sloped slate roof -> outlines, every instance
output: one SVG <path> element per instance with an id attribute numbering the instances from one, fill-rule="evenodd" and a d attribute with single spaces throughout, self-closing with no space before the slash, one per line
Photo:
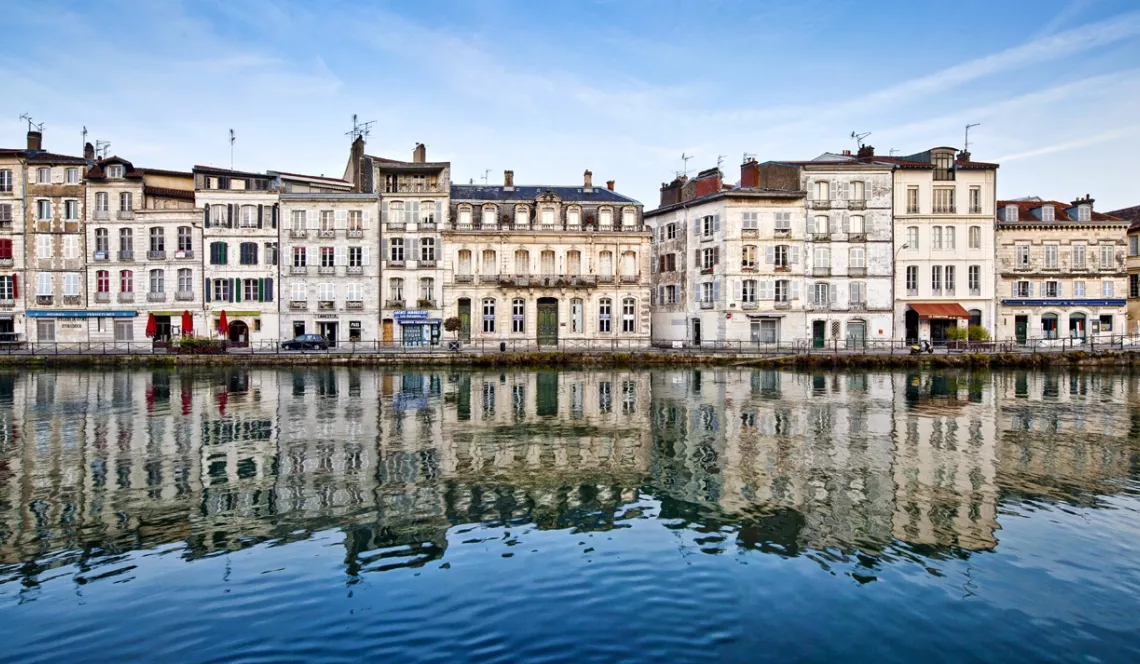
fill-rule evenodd
<path id="1" fill-rule="evenodd" d="M 516 186 L 511 190 L 506 190 L 503 186 L 477 185 L 453 185 L 451 187 L 451 196 L 452 200 L 475 201 L 508 201 L 531 202 L 548 191 L 556 195 L 564 201 L 583 203 L 612 203 L 640 205 L 638 201 L 603 187 L 593 187 L 591 193 L 584 193 L 583 187 L 530 185 Z"/>
<path id="2" fill-rule="evenodd" d="M 1052 223 L 1050 222 L 1042 222 L 1042 207 L 1049 205 L 1054 207 L 1054 223 L 1077 222 L 1077 214 L 1076 207 L 1071 204 L 1058 201 L 1041 200 L 1006 200 L 997 202 L 999 224 L 1036 223 Z M 1109 214 L 1093 211 L 1091 217 L 1091 222 L 1120 222 L 1124 220 L 1119 217 Z M 1004 222 L 1004 209 L 1010 205 L 1018 206 L 1019 221 L 1015 222 Z"/>

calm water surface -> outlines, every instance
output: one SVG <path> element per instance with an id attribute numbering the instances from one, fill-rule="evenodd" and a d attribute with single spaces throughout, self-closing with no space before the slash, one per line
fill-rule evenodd
<path id="1" fill-rule="evenodd" d="M 750 370 L 457 373 L 342 369 L 173 373 L 148 371 L 0 373 L 0 659 L 10 661 L 359 661 L 565 661 L 1140 662 L 1140 378 L 1102 374 L 983 373 L 862 373 L 813 375 Z"/>

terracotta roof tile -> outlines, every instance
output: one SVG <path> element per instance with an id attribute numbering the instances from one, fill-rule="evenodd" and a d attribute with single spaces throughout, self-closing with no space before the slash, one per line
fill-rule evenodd
<path id="1" fill-rule="evenodd" d="M 1030 223 L 1051 223 L 1042 221 L 1041 207 L 1052 205 L 1054 209 L 1054 222 L 1077 222 L 1077 208 L 1070 203 L 1047 200 L 1011 200 L 997 202 L 999 224 Z M 1125 220 L 1109 214 L 1093 211 L 1090 219 L 1094 222 L 1120 222 Z M 1016 205 L 1018 209 L 1019 222 L 1005 222 L 1005 208 L 1010 205 Z"/>

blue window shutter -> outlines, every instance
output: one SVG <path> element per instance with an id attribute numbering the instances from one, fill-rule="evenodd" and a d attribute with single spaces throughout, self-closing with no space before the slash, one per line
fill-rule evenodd
<path id="1" fill-rule="evenodd" d="M 205 203 L 204 208 L 204 227 L 209 229 L 210 225 L 210 205 Z"/>
<path id="2" fill-rule="evenodd" d="M 263 209 L 264 205 L 258 204 L 257 221 L 257 228 L 263 228 L 263 216 L 264 214 Z"/>
<path id="3" fill-rule="evenodd" d="M 273 278 L 265 278 L 265 302 L 273 302 L 274 297 L 273 282 Z"/>
<path id="4" fill-rule="evenodd" d="M 210 303 L 211 299 L 211 279 L 206 277 L 205 282 L 205 301 Z"/>

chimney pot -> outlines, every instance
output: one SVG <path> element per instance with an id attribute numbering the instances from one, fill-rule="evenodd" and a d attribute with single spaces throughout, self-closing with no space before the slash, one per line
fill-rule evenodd
<path id="1" fill-rule="evenodd" d="M 614 191 L 615 184 L 615 180 L 610 180 L 606 182 L 607 186 L 608 191 Z"/>
<path id="2" fill-rule="evenodd" d="M 851 151 L 847 149 L 843 149 L 845 150 L 842 150 L 842 155 L 845 156 L 851 156 Z"/>
<path id="3" fill-rule="evenodd" d="M 504 170 L 504 190 L 510 191 L 514 189 L 513 178 L 513 170 Z"/>
<path id="4" fill-rule="evenodd" d="M 87 142 L 84 147 L 84 158 L 86 161 L 93 162 L 95 159 L 95 153 L 93 145 L 89 142 Z"/>
<path id="5" fill-rule="evenodd" d="M 857 159 L 864 161 L 871 161 L 874 157 L 874 150 L 873 146 L 868 145 L 864 145 L 859 148 L 857 155 Z"/>
<path id="6" fill-rule="evenodd" d="M 414 149 L 413 154 L 413 163 L 426 163 L 426 149 L 425 145 L 421 143 L 417 143 Z"/>
<path id="7" fill-rule="evenodd" d="M 584 173 L 584 189 L 583 187 L 585 193 L 592 193 L 592 172 L 587 169 Z"/>
<path id="8" fill-rule="evenodd" d="M 750 158 L 741 166 L 740 183 L 741 188 L 748 189 L 752 189 L 759 188 L 759 182 L 760 176 L 759 163 L 754 159 Z"/>
<path id="9" fill-rule="evenodd" d="M 32 151 L 38 151 L 42 150 L 42 134 L 40 131 L 30 130 L 27 134 L 27 150 Z"/>

